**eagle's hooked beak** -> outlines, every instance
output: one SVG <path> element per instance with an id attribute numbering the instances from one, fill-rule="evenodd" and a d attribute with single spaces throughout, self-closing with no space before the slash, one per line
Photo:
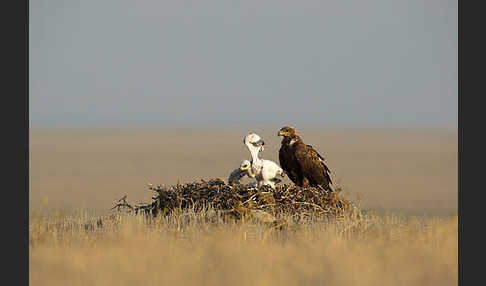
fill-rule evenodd
<path id="1" fill-rule="evenodd" d="M 283 132 L 280 130 L 279 131 L 277 135 L 278 136 L 284 136 Z"/>

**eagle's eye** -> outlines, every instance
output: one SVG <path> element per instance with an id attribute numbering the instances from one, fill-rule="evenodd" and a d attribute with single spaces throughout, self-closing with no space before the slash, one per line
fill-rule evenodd
<path id="1" fill-rule="evenodd" d="M 261 139 L 259 139 L 259 140 L 255 142 L 251 142 L 252 145 L 256 147 L 259 147 L 264 145 L 264 141 Z"/>

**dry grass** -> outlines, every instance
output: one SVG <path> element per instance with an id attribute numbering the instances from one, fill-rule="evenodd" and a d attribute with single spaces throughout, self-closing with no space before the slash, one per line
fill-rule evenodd
<path id="1" fill-rule="evenodd" d="M 304 140 L 315 147 L 328 161 L 334 182 L 344 188 L 344 194 L 353 201 L 358 194 L 365 200 L 359 205 L 372 210 L 367 216 L 308 221 L 297 224 L 293 220 L 282 230 L 273 229 L 261 221 L 225 222 L 215 210 L 209 209 L 196 213 L 190 210 L 163 218 L 147 220 L 141 216 L 108 213 L 115 199 L 127 195 L 132 203 L 149 202 L 154 194 L 146 189 L 146 182 L 157 184 L 173 184 L 218 177 L 226 179 L 230 171 L 249 155 L 240 139 L 249 131 L 255 131 L 267 141 L 263 157 L 276 161 L 279 143 L 276 133 L 280 125 L 270 129 L 236 130 L 169 130 L 109 131 L 105 130 L 73 131 L 30 131 L 30 168 L 29 275 L 30 285 L 327 285 L 458 285 L 457 154 L 457 130 L 358 130 L 316 129 L 300 128 Z"/>
<path id="2" fill-rule="evenodd" d="M 438 218 L 369 215 L 363 218 L 349 217 L 337 220 L 325 220 L 292 225 L 282 230 L 270 230 L 267 226 L 256 221 L 231 223 L 224 223 L 216 212 L 210 209 L 199 213 L 189 211 L 179 214 L 147 221 L 144 217 L 118 214 L 103 219 L 101 227 L 96 223 L 97 219 L 87 214 L 72 215 L 30 216 L 30 250 L 29 272 L 31 285 L 261 285 L 458 285 L 457 216 Z"/>

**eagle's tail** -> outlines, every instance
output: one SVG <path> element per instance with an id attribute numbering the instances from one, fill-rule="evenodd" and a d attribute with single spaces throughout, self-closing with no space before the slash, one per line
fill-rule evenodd
<path id="1" fill-rule="evenodd" d="M 330 192 L 334 192 L 334 190 L 329 184 L 328 186 L 328 191 Z"/>

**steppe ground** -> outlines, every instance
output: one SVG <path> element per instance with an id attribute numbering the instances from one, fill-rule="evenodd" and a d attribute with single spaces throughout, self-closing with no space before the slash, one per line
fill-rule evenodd
<path id="1" fill-rule="evenodd" d="M 130 202 L 149 202 L 153 194 L 146 187 L 147 181 L 156 184 L 172 184 L 219 177 L 226 179 L 230 171 L 250 155 L 242 143 L 243 136 L 250 131 L 261 134 L 266 143 L 262 157 L 278 162 L 279 139 L 276 135 L 280 125 L 271 128 L 195 129 L 156 129 L 134 130 L 125 129 L 71 130 L 30 129 L 30 162 L 29 277 L 31 285 L 130 285 L 139 283 L 148 285 L 457 285 L 457 169 L 457 129 L 369 129 L 299 127 L 299 131 L 307 144 L 311 144 L 326 158 L 335 184 L 344 187 L 345 196 L 371 211 L 368 217 L 292 225 L 289 231 L 267 233 L 268 229 L 260 223 L 208 224 L 207 219 L 216 215 L 210 211 L 202 214 L 189 213 L 146 223 L 142 218 L 118 214 L 105 221 L 103 228 L 86 229 L 86 222 L 94 221 L 101 216 L 109 217 L 115 199 L 127 195 Z"/>
<path id="2" fill-rule="evenodd" d="M 149 202 L 152 195 L 146 187 L 147 181 L 156 184 L 172 184 L 219 177 L 227 179 L 230 171 L 237 167 L 242 159 L 247 159 L 251 156 L 241 140 L 250 130 L 262 136 L 267 144 L 261 157 L 278 162 L 278 153 L 281 137 L 277 137 L 278 126 L 273 128 L 233 129 L 166 129 L 138 130 L 40 131 L 32 130 L 30 136 L 29 171 L 30 207 L 36 209 L 42 206 L 66 209 L 94 209 L 105 212 L 113 205 L 114 199 L 127 195 L 129 200 L 135 202 Z M 343 187 L 350 198 L 354 199 L 358 193 L 362 196 L 364 206 L 379 210 L 405 212 L 411 214 L 457 214 L 458 167 L 457 140 L 457 129 L 366 129 L 310 128 L 300 127 L 298 130 L 306 143 L 314 146 L 327 161 L 334 183 Z"/>

